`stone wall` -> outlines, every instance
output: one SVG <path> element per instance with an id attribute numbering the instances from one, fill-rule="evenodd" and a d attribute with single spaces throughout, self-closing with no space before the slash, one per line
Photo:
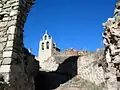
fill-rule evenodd
<path id="1" fill-rule="evenodd" d="M 40 74 L 39 78 L 43 80 L 42 82 L 40 81 L 38 81 L 38 84 L 40 84 L 42 88 L 39 89 L 48 90 L 75 90 L 107 90 L 105 89 L 105 85 L 104 72 L 101 63 L 102 63 L 103 55 L 104 54 L 103 50 L 96 50 L 98 51 L 94 53 L 86 52 L 81 51 L 81 55 L 79 56 L 67 56 L 63 55 L 57 56 L 53 56 L 51 57 L 47 60 L 46 61 L 44 65 L 45 65 L 45 67 L 43 71 L 40 71 L 41 74 Z M 47 89 L 42 89 L 45 88 Z M 39 90 L 38 88 L 37 90 Z"/>
<path id="2" fill-rule="evenodd" d="M 112 18 L 108 18 L 107 22 L 103 23 L 104 30 L 105 30 L 103 34 L 103 42 L 105 46 L 105 50 L 104 55 L 105 55 L 103 61 L 103 68 L 105 73 L 105 77 L 104 77 L 106 81 L 106 86 L 108 90 L 119 90 L 120 88 L 120 1 L 118 1 L 116 5 L 115 11 L 114 12 L 114 16 Z"/>
<path id="3" fill-rule="evenodd" d="M 104 77 L 104 72 L 102 67 L 100 65 L 99 67 L 100 60 L 104 59 L 103 58 L 103 54 L 99 53 L 90 53 L 90 54 L 83 56 L 79 57 L 77 65 L 78 67 L 77 71 L 79 76 L 83 79 L 88 81 L 94 83 L 94 84 L 99 86 L 105 82 Z"/>
<path id="4" fill-rule="evenodd" d="M 39 69 L 42 71 L 56 71 L 60 64 L 62 63 L 68 58 L 76 56 L 76 57 L 79 56 L 83 56 L 87 54 L 89 54 L 89 52 L 85 51 L 80 51 L 73 49 L 69 49 L 67 50 L 63 51 L 65 52 L 60 52 L 54 51 L 54 54 L 46 60 L 44 60 L 42 67 Z"/>
<path id="5" fill-rule="evenodd" d="M 0 3 L 0 77 L 1 75 L 0 83 L 2 88 L 4 85 L 8 85 L 3 89 L 8 90 L 34 90 L 34 78 L 32 74 L 31 73 L 35 71 L 30 71 L 34 68 L 36 68 L 37 71 L 37 67 L 32 67 L 32 65 L 30 69 L 30 66 L 26 65 L 26 63 L 35 62 L 34 57 L 29 53 L 27 54 L 23 52 L 27 52 L 26 51 L 23 44 L 23 35 L 24 29 L 23 31 L 25 20 L 26 22 L 26 18 L 31 7 L 34 2 L 34 0 L 1 0 Z M 28 67 L 27 69 L 24 67 Z M 36 64 L 37 66 L 37 61 Z"/>
<path id="6" fill-rule="evenodd" d="M 73 78 L 67 82 L 63 84 L 62 84 L 56 89 L 54 90 L 105 90 L 103 85 L 99 86 L 94 83 L 91 82 L 80 77 L 81 76 L 77 76 Z"/>
<path id="7" fill-rule="evenodd" d="M 67 49 L 69 50 L 65 50 L 63 54 L 66 56 L 78 56 L 78 51 L 74 49 Z"/>

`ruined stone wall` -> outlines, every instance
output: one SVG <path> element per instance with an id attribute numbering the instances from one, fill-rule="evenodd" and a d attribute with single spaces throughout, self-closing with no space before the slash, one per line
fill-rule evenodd
<path id="1" fill-rule="evenodd" d="M 120 90 L 120 1 L 118 1 L 116 5 L 115 12 L 114 10 L 114 15 L 113 17 L 108 19 L 107 22 L 103 23 L 104 28 L 105 30 L 103 34 L 103 42 L 105 46 L 105 50 L 104 55 L 105 55 L 103 61 L 103 66 L 104 72 L 105 77 L 104 77 L 106 81 L 106 86 L 108 90 Z"/>
<path id="2" fill-rule="evenodd" d="M 77 56 L 75 57 L 79 56 L 83 56 L 89 54 L 89 52 L 85 51 L 78 51 L 74 49 L 69 49 L 67 50 L 63 51 L 65 52 L 58 52 L 54 51 L 54 54 L 46 60 L 45 59 L 42 66 L 44 66 L 39 69 L 42 71 L 56 71 L 60 64 L 64 62 L 67 58 Z"/>
<path id="3" fill-rule="evenodd" d="M 64 54 L 53 56 L 49 58 L 49 59 L 44 62 L 44 66 L 43 71 L 46 71 L 46 75 L 45 72 L 43 76 L 48 76 L 44 78 L 39 77 L 44 80 L 44 84 L 46 83 L 45 87 L 47 88 L 46 90 L 79 90 L 106 90 L 105 87 L 105 83 L 103 67 L 102 69 L 101 64 L 102 62 L 104 51 L 100 49 L 96 51 L 98 52 L 93 53 L 85 51 L 79 51 L 80 56 L 68 56 Z M 56 86 L 57 83 L 57 88 Z M 42 69 L 41 70 L 42 72 Z"/>
<path id="4" fill-rule="evenodd" d="M 103 54 L 99 53 L 90 53 L 90 54 L 83 56 L 79 57 L 77 65 L 78 66 L 77 73 L 78 71 L 78 76 L 79 76 L 83 79 L 93 83 L 98 86 L 101 86 L 99 85 L 104 84 L 105 80 L 104 79 L 104 72 L 102 68 L 99 64 L 100 62 L 99 61 L 103 58 Z"/>
<path id="5" fill-rule="evenodd" d="M 60 70 L 60 74 L 62 72 L 63 74 L 61 75 L 68 77 L 70 75 L 70 71 L 72 70 L 73 67 L 74 72 L 75 70 L 76 72 L 73 76 L 72 78 L 68 79 L 65 83 L 61 83 L 59 87 L 54 90 L 108 90 L 105 87 L 104 71 L 102 67 L 101 66 L 101 61 L 103 58 L 103 50 L 96 50 L 98 51 L 94 53 L 86 52 L 81 51 L 81 54 L 76 60 L 72 58 L 73 59 L 68 59 L 68 63 L 67 61 L 64 68 L 64 66 L 65 60 L 61 60 L 64 58 L 59 57 L 62 59 L 54 59 L 58 61 L 56 62 L 63 62 L 63 65 L 61 64 L 63 69 Z M 72 69 L 69 66 L 68 68 L 69 62 L 74 62 L 71 65 Z M 67 76 L 66 73 L 69 73 Z M 58 68 L 60 66 L 59 64 Z"/>
<path id="6" fill-rule="evenodd" d="M 65 51 L 64 51 L 63 55 L 64 54 L 67 56 L 78 56 L 78 51 L 74 49 L 69 49 Z"/>
<path id="7" fill-rule="evenodd" d="M 29 60 L 27 59 L 34 60 L 31 54 L 26 54 L 24 53 L 25 51 L 23 43 L 23 35 L 24 29 L 23 31 L 25 21 L 29 11 L 34 1 L 35 0 L 0 0 L 0 77 L 0 85 L 2 85 L 6 84 L 5 90 L 34 90 L 34 80 L 32 77 L 30 80 L 28 73 L 27 73 L 25 67 L 28 65 L 26 65 L 24 60 Z M 31 75 L 30 75 L 31 77 L 33 76 Z M 27 57 L 30 56 L 29 58 Z M 31 72 L 33 71 L 28 71 Z M 25 58 L 26 57 L 28 58 Z"/>
<path id="8" fill-rule="evenodd" d="M 96 84 L 84 79 L 79 76 L 77 76 L 73 78 L 72 79 L 65 83 L 60 85 L 57 89 L 53 89 L 56 90 L 106 90 L 103 88 L 105 87 L 101 85 L 101 86 L 96 85 Z"/>

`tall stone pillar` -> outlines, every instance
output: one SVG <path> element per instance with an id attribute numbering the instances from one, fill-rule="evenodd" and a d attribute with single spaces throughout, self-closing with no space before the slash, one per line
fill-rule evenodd
<path id="1" fill-rule="evenodd" d="M 28 78 L 26 74 L 25 75 L 24 65 L 24 61 L 23 63 L 24 57 L 23 51 L 24 53 L 23 46 L 23 32 L 24 24 L 26 20 L 26 18 L 31 7 L 34 1 L 35 0 L 0 0 L 0 88 L 2 84 L 3 84 L 7 85 L 5 89 L 5 90 L 34 90 L 34 87 L 29 87 L 29 89 L 27 88 L 28 86 Z"/>
<path id="2" fill-rule="evenodd" d="M 108 18 L 107 22 L 103 23 L 103 26 L 105 30 L 103 34 L 103 42 L 105 46 L 105 51 L 104 53 L 105 57 L 104 55 L 105 59 L 104 57 L 105 61 L 105 65 L 102 67 L 104 67 L 105 75 L 106 85 L 108 90 L 120 90 L 120 1 L 118 1 L 116 5 L 115 11 L 114 12 L 114 16 L 112 18 Z"/>

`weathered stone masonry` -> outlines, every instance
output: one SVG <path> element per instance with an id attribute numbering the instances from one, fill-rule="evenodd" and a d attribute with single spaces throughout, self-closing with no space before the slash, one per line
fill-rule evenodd
<path id="1" fill-rule="evenodd" d="M 36 64 L 34 60 L 34 56 L 29 53 L 24 47 L 23 42 L 23 32 L 24 24 L 26 20 L 26 18 L 30 9 L 34 2 L 34 0 L 0 0 L 0 86 L 4 84 L 6 84 L 7 85 L 5 89 L 6 90 L 34 90 L 34 81 L 33 74 L 31 74 L 37 67 L 31 67 L 27 64 L 31 62 L 32 62 L 35 64 Z M 31 71 L 32 69 L 33 71 Z"/>
<path id="2" fill-rule="evenodd" d="M 115 9 L 113 18 L 109 18 L 108 21 L 103 24 L 105 30 L 103 34 L 103 42 L 105 46 L 105 53 L 103 54 L 105 54 L 104 58 L 105 56 L 104 60 L 105 62 L 103 66 L 105 72 L 105 76 L 106 84 L 108 90 L 120 90 L 120 1 L 118 0 L 117 5 L 116 3 L 116 7 Z"/>

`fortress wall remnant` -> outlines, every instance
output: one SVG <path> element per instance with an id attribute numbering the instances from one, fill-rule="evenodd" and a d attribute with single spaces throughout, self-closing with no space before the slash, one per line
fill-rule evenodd
<path id="1" fill-rule="evenodd" d="M 120 1 L 118 1 L 116 5 L 115 12 L 114 10 L 114 15 L 113 17 L 108 19 L 107 22 L 103 23 L 103 26 L 105 30 L 103 34 L 103 42 L 105 46 L 104 57 L 103 62 L 104 60 L 103 66 L 103 70 L 104 68 L 105 74 L 106 86 L 108 90 L 119 90 L 120 88 Z"/>
<path id="2" fill-rule="evenodd" d="M 34 63 L 34 56 L 33 56 L 26 50 L 25 50 L 23 42 L 23 34 L 24 30 L 23 30 L 26 19 L 29 11 L 34 2 L 34 0 L 0 0 L 0 78 L 4 78 L 2 79 L 0 79 L 1 80 L 0 83 L 8 85 L 5 88 L 5 90 L 34 90 L 34 79 L 30 76 L 29 76 L 25 67 L 29 66 L 25 63 L 25 60 L 30 59 L 32 59 Z M 25 53 L 26 51 L 27 53 L 27 54 Z M 27 61 L 26 61 L 27 63 L 29 62 Z M 31 79 L 28 78 L 31 77 Z"/>

